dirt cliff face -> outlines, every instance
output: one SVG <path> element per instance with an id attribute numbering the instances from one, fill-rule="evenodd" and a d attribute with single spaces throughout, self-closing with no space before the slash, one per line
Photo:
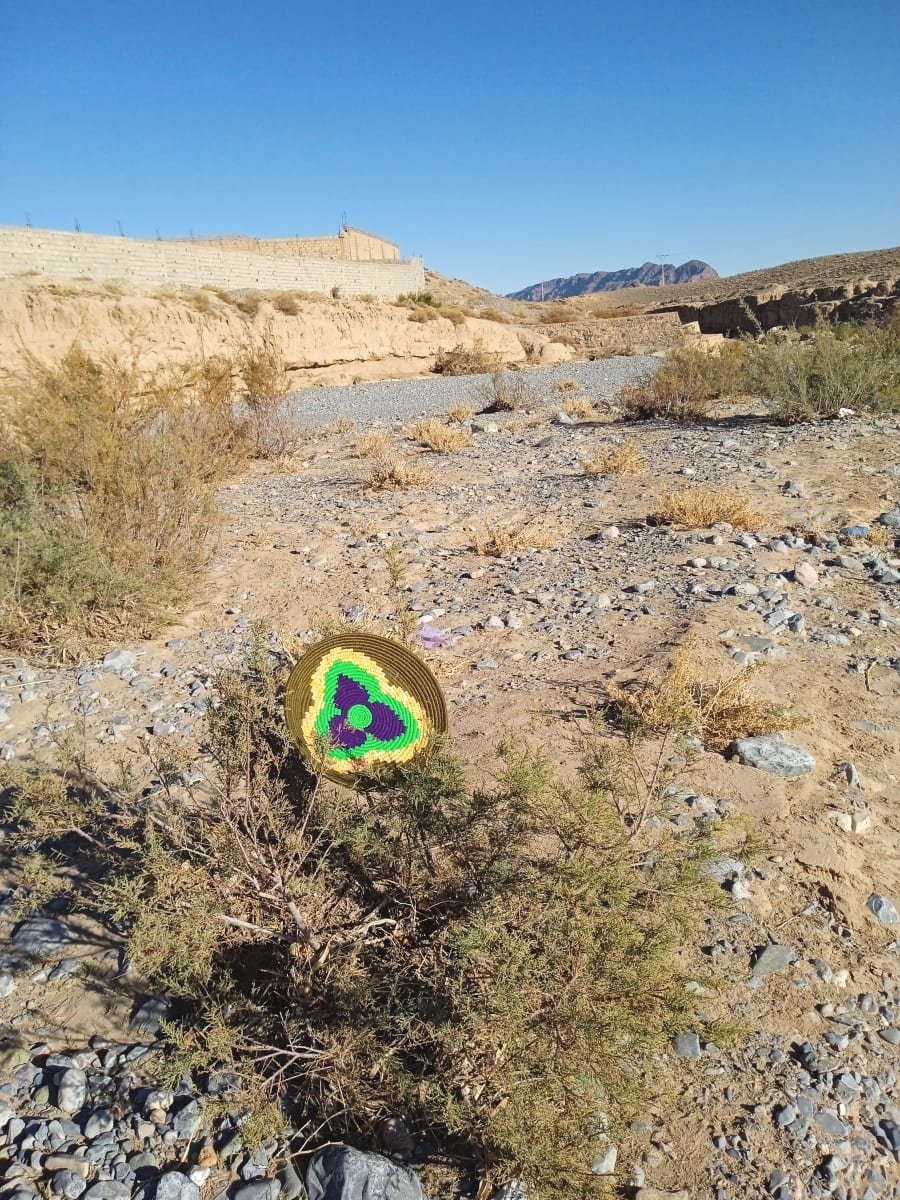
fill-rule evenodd
<path id="1" fill-rule="evenodd" d="M 93 355 L 139 353 L 141 363 L 149 369 L 163 362 L 176 363 L 201 355 L 231 354 L 251 336 L 269 330 L 283 352 L 294 386 L 413 375 L 428 372 L 438 352 L 460 346 L 471 350 L 477 346 L 507 363 L 525 360 L 524 345 L 511 326 L 470 317 L 457 324 L 442 316 L 422 321 L 411 319 L 411 310 L 388 303 L 357 300 L 298 299 L 295 315 L 279 311 L 270 300 L 262 300 L 253 314 L 243 313 L 235 304 L 208 292 L 168 294 L 135 290 L 125 293 L 116 285 L 49 283 L 27 278 L 0 280 L 0 369 L 13 372 L 22 362 L 24 347 L 45 362 L 60 357 L 76 342 Z"/>

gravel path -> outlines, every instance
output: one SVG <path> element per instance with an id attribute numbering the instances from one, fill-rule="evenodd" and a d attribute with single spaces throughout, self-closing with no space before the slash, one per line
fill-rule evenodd
<path id="1" fill-rule="evenodd" d="M 479 389 L 491 380 L 488 374 L 453 377 L 437 376 L 300 390 L 289 394 L 288 399 L 299 421 L 314 424 L 327 423 L 344 415 L 364 423 L 410 418 L 444 411 L 457 402 L 477 403 Z M 554 366 L 529 368 L 525 374 L 528 383 L 538 396 L 549 396 L 553 384 L 562 379 L 576 379 L 587 397 L 613 400 L 621 386 L 639 381 L 658 365 L 659 359 L 653 355 L 615 357 L 588 362 L 572 362 Z"/>

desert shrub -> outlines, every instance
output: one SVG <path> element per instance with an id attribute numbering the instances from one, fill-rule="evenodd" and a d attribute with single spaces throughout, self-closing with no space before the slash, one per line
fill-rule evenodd
<path id="1" fill-rule="evenodd" d="M 442 305 L 440 316 L 449 320 L 456 326 L 460 326 L 464 324 L 466 319 L 467 313 L 464 309 L 456 305 Z"/>
<path id="2" fill-rule="evenodd" d="M 447 418 L 449 422 L 454 423 L 465 424 L 469 422 L 474 415 L 474 406 L 463 403 L 458 403 L 448 407 L 447 414 Z"/>
<path id="3" fill-rule="evenodd" d="M 343 414 L 323 428 L 322 433 L 327 436 L 338 435 L 343 435 L 355 432 L 358 427 L 356 420 L 347 414 Z"/>
<path id="4" fill-rule="evenodd" d="M 697 663 L 695 646 L 689 641 L 677 651 L 668 670 L 658 680 L 640 680 L 629 686 L 609 683 L 606 687 L 608 704 L 607 716 L 617 727 L 636 728 L 645 734 L 674 728 L 695 734 L 710 749 L 723 750 L 737 738 L 767 734 L 795 727 L 796 721 L 784 708 L 758 697 L 753 686 L 754 668 L 708 680 Z"/>
<path id="5" fill-rule="evenodd" d="M 537 397 L 523 374 L 501 368 L 493 372 L 490 379 L 479 384 L 475 392 L 484 412 L 513 411 L 533 407 L 537 402 Z"/>
<path id="6" fill-rule="evenodd" d="M 509 738 L 499 743 L 492 785 L 470 791 L 460 761 L 438 744 L 410 765 L 354 791 L 328 786 L 302 768 L 286 736 L 281 707 L 288 661 L 262 642 L 242 669 L 217 680 L 218 705 L 209 709 L 207 786 L 195 794 L 179 784 L 181 765 L 172 747 L 157 752 L 147 776 L 110 783 L 71 755 L 53 773 L 0 763 L 11 843 L 20 861 L 43 862 L 62 899 L 125 931 L 129 961 L 146 984 L 180 998 L 182 1016 L 168 1024 L 171 1078 L 224 1067 L 242 1077 L 257 1122 L 268 1122 L 273 1100 L 295 1106 L 313 1143 L 343 1140 L 367 1144 L 381 1119 L 401 1113 L 446 1160 L 482 1170 L 485 1194 L 497 1181 L 519 1177 L 535 1194 L 574 1199 L 605 1192 L 590 1169 L 593 1156 L 618 1135 L 643 1100 L 641 1074 L 672 1034 L 696 1021 L 677 956 L 716 894 L 704 870 L 712 850 L 704 827 L 680 831 L 662 818 L 676 740 L 670 729 L 649 743 L 634 728 L 622 737 L 593 735 L 579 778 L 566 780 L 548 757 Z M 19 884 L 16 902 L 28 905 L 27 879 Z"/>
<path id="7" fill-rule="evenodd" d="M 562 303 L 555 303 L 550 305 L 541 312 L 539 320 L 544 324 L 565 324 L 571 322 L 574 316 L 577 316 L 576 311 Z"/>
<path id="8" fill-rule="evenodd" d="M 426 467 L 404 456 L 388 454 L 376 460 L 365 480 L 367 488 L 374 491 L 387 490 L 404 490 L 411 487 L 423 487 L 432 481 L 433 475 Z"/>
<path id="9" fill-rule="evenodd" d="M 456 453 L 472 445 L 469 431 L 451 427 L 437 418 L 424 418 L 413 424 L 407 431 L 407 436 L 421 442 L 434 452 L 444 454 Z"/>
<path id="10" fill-rule="evenodd" d="M 585 396 L 578 395 L 570 396 L 563 401 L 560 407 L 562 412 L 571 417 L 579 419 L 590 419 L 597 415 L 594 403 Z"/>
<path id="11" fill-rule="evenodd" d="M 299 308 L 295 294 L 288 291 L 283 291 L 277 293 L 271 297 L 271 302 L 274 309 L 279 312 L 285 315 L 296 316 L 299 312 Z"/>
<path id="12" fill-rule="evenodd" d="M 489 320 L 498 323 L 508 323 L 509 319 L 508 315 L 492 307 L 487 307 L 480 310 L 478 314 L 479 318 L 485 320 Z"/>
<path id="13" fill-rule="evenodd" d="M 726 522 L 734 527 L 751 531 L 758 529 L 762 522 L 762 516 L 750 508 L 746 498 L 735 490 L 717 491 L 702 485 L 692 485 L 663 496 L 659 509 L 651 515 L 656 524 L 670 524 L 687 528 L 708 528 L 720 522 Z"/>
<path id="14" fill-rule="evenodd" d="M 583 460 L 581 464 L 583 470 L 587 475 L 628 474 L 640 474 L 646 465 L 635 440 L 628 439 L 619 446 L 604 445 L 596 457 Z"/>
<path id="15" fill-rule="evenodd" d="M 820 320 L 806 340 L 792 332 L 769 334 L 749 346 L 748 376 L 751 389 L 765 399 L 776 419 L 790 421 L 836 417 L 842 407 L 861 412 L 893 411 L 900 407 L 900 335 L 890 327 L 869 323 L 865 325 L 834 327 Z"/>
<path id="16" fill-rule="evenodd" d="M 212 311 L 213 306 L 211 290 L 204 288 L 193 290 L 186 298 L 187 302 L 197 311 L 201 313 L 207 313 Z"/>
<path id="17" fill-rule="evenodd" d="M 485 351 L 481 343 L 477 343 L 471 348 L 457 346 L 450 350 L 443 351 L 438 354 L 432 367 L 433 373 L 452 376 L 459 376 L 471 374 L 486 374 L 498 369 L 497 357 Z"/>
<path id="18" fill-rule="evenodd" d="M 242 450 L 243 431 L 231 408 L 232 364 L 216 358 L 146 375 L 133 360 L 95 360 L 75 347 L 56 365 L 46 365 L 30 355 L 21 374 L 10 382 L 7 399 L 9 422 L 0 457 L 0 642 L 7 647 L 34 649 L 50 644 L 59 652 L 79 648 L 96 636 L 125 629 L 144 631 L 154 628 L 168 608 L 188 592 L 204 556 L 205 537 L 214 518 L 213 489 Z"/>
<path id="19" fill-rule="evenodd" d="M 415 323 L 427 323 L 438 320 L 440 315 L 434 307 L 413 304 L 405 306 L 409 308 L 408 317 L 408 321 Z"/>
<path id="20" fill-rule="evenodd" d="M 579 349 L 583 347 L 583 340 L 573 333 L 563 332 L 555 335 L 550 339 L 550 343 L 562 345 L 574 349 Z"/>
<path id="21" fill-rule="evenodd" d="M 474 547 L 479 555 L 497 557 L 529 549 L 547 548 L 555 542 L 552 534 L 543 525 L 538 518 L 487 525 L 485 534 L 475 536 Z"/>
<path id="22" fill-rule="evenodd" d="M 354 452 L 357 458 L 384 458 L 389 450 L 391 439 L 389 435 L 372 432 L 368 432 L 361 435 L 357 440 L 354 447 Z"/>
<path id="23" fill-rule="evenodd" d="M 246 315 L 253 316 L 257 313 L 262 305 L 265 301 L 265 297 L 257 291 L 251 289 L 243 291 L 240 295 L 233 297 L 232 301 L 237 309 Z"/>
<path id="24" fill-rule="evenodd" d="M 560 394 L 570 394 L 579 392 L 580 384 L 575 378 L 565 378 L 557 381 L 553 386 L 553 390 Z"/>
<path id="25" fill-rule="evenodd" d="M 401 294 L 396 298 L 395 305 L 411 307 L 422 306 L 437 308 L 441 308 L 441 302 L 433 296 L 430 292 L 425 291 L 415 293 Z"/>
<path id="26" fill-rule="evenodd" d="M 680 421 L 702 420 L 708 414 L 711 401 L 720 394 L 720 378 L 716 358 L 701 347 L 679 346 L 672 350 L 654 373 L 641 382 L 621 388 L 617 398 L 625 419 L 659 417 Z"/>
<path id="27" fill-rule="evenodd" d="M 278 342 L 271 329 L 267 328 L 259 334 L 248 339 L 238 352 L 237 363 L 243 385 L 242 397 L 249 413 L 251 434 L 255 453 L 258 457 L 276 457 L 287 453 L 296 445 L 297 433 L 296 423 L 286 408 L 285 399 L 289 385 L 285 362 Z"/>

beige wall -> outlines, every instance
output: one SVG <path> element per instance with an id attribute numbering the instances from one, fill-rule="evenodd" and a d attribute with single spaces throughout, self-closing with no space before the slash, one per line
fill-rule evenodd
<path id="1" fill-rule="evenodd" d="M 387 298 L 424 288 L 424 268 L 420 258 L 407 261 L 356 261 L 345 259 L 328 260 L 276 254 L 253 253 L 192 242 L 140 241 L 126 238 L 0 226 L 0 276 L 35 272 L 58 279 L 85 276 L 98 280 L 119 280 L 152 287 L 170 283 L 198 286 L 207 283 L 229 289 L 298 290 L 327 294 L 336 286 L 344 296 L 371 294 Z"/>
<path id="2" fill-rule="evenodd" d="M 375 235 L 347 227 L 336 236 L 274 239 L 259 239 L 246 235 L 223 235 L 193 239 L 192 244 L 222 249 L 282 256 L 313 258 L 335 261 L 400 261 L 399 247 Z M 185 239 L 178 239 L 176 244 L 186 244 Z"/>

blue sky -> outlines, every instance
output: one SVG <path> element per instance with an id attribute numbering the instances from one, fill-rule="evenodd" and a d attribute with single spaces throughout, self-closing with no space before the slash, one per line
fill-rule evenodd
<path id="1" fill-rule="evenodd" d="M 83 230 L 141 237 L 242 232 L 271 237 L 335 232 L 345 212 L 349 223 L 387 236 L 443 273 L 504 293 L 555 275 L 635 265 L 666 252 L 674 263 L 698 256 L 726 275 L 801 257 L 900 244 L 900 3 L 896 0 L 796 0 L 751 4 L 744 0 L 616 0 L 509 0 L 289 2 L 43 2 L 0 1 L 0 223 Z"/>

